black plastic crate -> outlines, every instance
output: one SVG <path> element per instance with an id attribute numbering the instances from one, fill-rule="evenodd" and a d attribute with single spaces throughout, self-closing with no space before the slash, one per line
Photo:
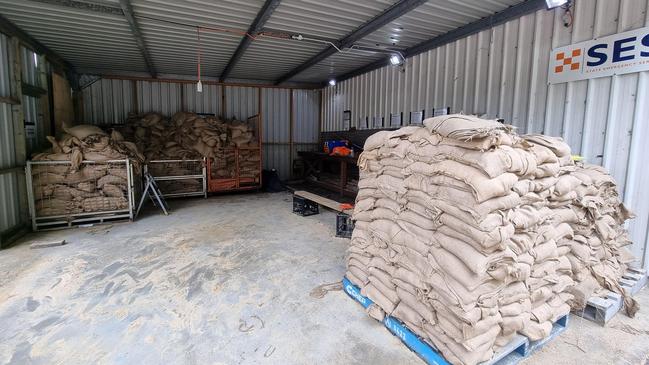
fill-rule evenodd
<path id="1" fill-rule="evenodd" d="M 293 212 L 299 215 L 303 216 L 307 216 L 314 215 L 319 213 L 319 208 L 318 204 L 305 198 L 294 195 L 293 198 Z"/>
<path id="2" fill-rule="evenodd" d="M 336 217 L 336 236 L 344 238 L 351 238 L 354 227 L 354 223 L 350 215 L 343 213 L 338 213 Z"/>

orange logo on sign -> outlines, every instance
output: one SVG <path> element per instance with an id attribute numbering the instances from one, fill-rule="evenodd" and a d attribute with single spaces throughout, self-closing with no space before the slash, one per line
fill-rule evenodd
<path id="1" fill-rule="evenodd" d="M 578 70 L 580 67 L 580 63 L 576 60 L 572 61 L 581 55 L 581 49 L 575 49 L 570 53 L 570 57 L 566 57 L 566 52 L 559 52 L 556 56 L 556 60 L 559 64 L 554 69 L 555 73 L 560 73 L 564 71 L 564 67 L 568 68 L 571 70 Z"/>

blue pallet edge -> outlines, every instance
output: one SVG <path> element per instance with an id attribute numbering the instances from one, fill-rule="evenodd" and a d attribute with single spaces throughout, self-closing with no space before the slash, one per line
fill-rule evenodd
<path id="1" fill-rule="evenodd" d="M 383 323 L 388 330 L 397 337 L 409 348 L 425 361 L 428 365 L 450 365 L 444 358 L 429 345 L 423 341 L 406 327 L 398 320 L 390 316 L 385 316 Z M 345 277 L 342 282 L 344 290 L 350 297 L 360 303 L 364 308 L 368 308 L 373 302 L 368 298 L 361 294 L 359 288 L 354 285 Z"/>
<path id="2" fill-rule="evenodd" d="M 543 339 L 535 341 L 529 341 L 526 336 L 518 335 L 498 352 L 494 356 L 491 360 L 482 363 L 479 365 L 513 365 L 535 352 L 548 342 L 552 340 L 567 329 L 569 315 L 565 315 L 557 320 L 553 325 L 550 335 Z M 386 328 L 429 365 L 451 365 L 433 347 L 423 341 L 406 327 L 398 320 L 398 319 L 386 315 L 383 322 Z M 342 282 L 344 291 L 353 299 L 363 306 L 366 309 L 373 304 L 372 300 L 362 295 L 359 288 L 352 283 L 344 276 Z"/>
<path id="3" fill-rule="evenodd" d="M 559 318 L 554 324 L 549 336 L 543 339 L 535 341 L 530 341 L 528 351 L 525 356 L 527 356 L 533 353 L 538 350 L 544 345 L 555 338 L 560 334 L 564 332 L 567 329 L 569 316 L 568 314 Z"/>
<path id="4" fill-rule="evenodd" d="M 506 345 L 497 352 L 494 355 L 490 360 L 480 363 L 480 365 L 515 365 L 529 354 L 529 341 L 527 337 L 520 335 L 515 335 L 515 337 Z"/>

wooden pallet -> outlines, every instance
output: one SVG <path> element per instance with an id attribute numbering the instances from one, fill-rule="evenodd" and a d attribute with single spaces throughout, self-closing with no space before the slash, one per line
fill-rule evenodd
<path id="1" fill-rule="evenodd" d="M 621 295 L 613 292 L 609 292 L 606 298 L 597 297 L 593 297 L 588 300 L 585 308 L 581 311 L 575 311 L 574 314 L 599 324 L 604 325 L 614 317 L 623 307 L 623 299 Z M 629 268 L 620 280 L 620 284 L 630 295 L 634 295 L 647 285 L 647 271 L 643 269 Z"/>
<path id="2" fill-rule="evenodd" d="M 109 213 L 103 214 L 81 215 L 58 218 L 36 218 L 36 231 L 42 231 L 62 229 L 78 227 L 83 227 L 100 224 L 106 224 L 120 222 L 132 221 L 131 217 L 128 211 L 121 213 Z"/>
<path id="3" fill-rule="evenodd" d="M 565 315 L 556 321 L 549 336 L 543 339 L 536 341 L 530 341 L 527 337 L 520 335 L 516 335 L 507 345 L 503 347 L 488 361 L 479 364 L 482 365 L 514 365 L 534 353 L 567 329 L 569 315 Z M 387 329 L 396 336 L 410 349 L 414 352 L 429 365 L 447 365 L 449 364 L 437 350 L 422 340 L 397 319 L 390 316 L 386 316 L 383 322 Z M 360 289 L 350 282 L 347 278 L 342 278 L 343 290 L 353 299 L 366 308 L 373 304 L 372 300 L 364 296 L 360 293 Z"/>

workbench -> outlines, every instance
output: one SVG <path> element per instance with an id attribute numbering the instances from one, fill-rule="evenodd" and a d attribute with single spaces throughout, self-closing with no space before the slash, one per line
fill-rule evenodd
<path id="1" fill-rule="evenodd" d="M 355 197 L 357 193 L 356 186 L 351 189 L 347 186 L 349 178 L 350 170 L 349 165 L 351 164 L 354 168 L 357 164 L 358 156 L 331 156 L 325 152 L 298 151 L 298 155 L 303 159 L 305 170 L 304 177 L 312 175 L 319 179 L 323 170 L 325 162 L 335 162 L 339 163 L 339 180 L 337 184 L 334 184 L 323 181 L 309 181 L 309 182 L 326 189 L 336 191 L 342 196 Z"/>

